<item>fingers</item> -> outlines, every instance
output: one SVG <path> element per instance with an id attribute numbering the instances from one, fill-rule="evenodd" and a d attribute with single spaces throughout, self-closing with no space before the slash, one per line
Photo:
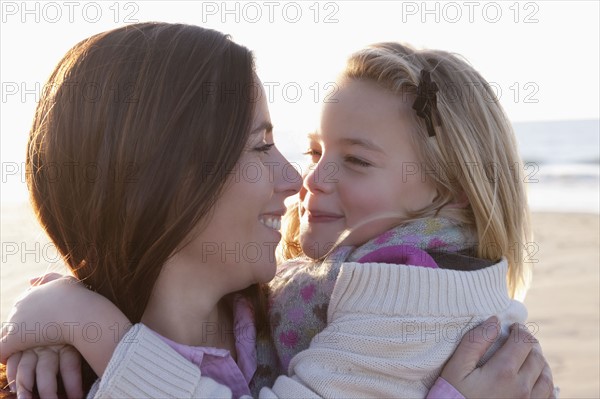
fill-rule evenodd
<path id="1" fill-rule="evenodd" d="M 68 398 L 80 398 L 84 396 L 83 389 L 81 361 L 81 356 L 75 348 L 71 346 L 65 346 L 60 352 L 60 371 L 65 389 Z"/>
<path id="2" fill-rule="evenodd" d="M 57 399 L 57 393 L 58 389 L 57 382 L 58 367 L 59 360 L 58 353 L 52 350 L 43 348 L 37 352 L 37 356 L 36 377 L 38 394 L 42 398 Z"/>
<path id="3" fill-rule="evenodd" d="M 33 350 L 27 350 L 23 352 L 17 368 L 16 383 L 16 387 L 17 397 L 20 399 L 31 399 L 33 396 L 33 389 L 35 380 L 35 376 L 37 360 L 37 356 Z"/>
<path id="4" fill-rule="evenodd" d="M 542 371 L 536 381 L 531 391 L 531 398 L 555 398 L 554 391 L 554 386 L 552 374 L 551 370 L 548 364 L 546 363 Z"/>
<path id="5" fill-rule="evenodd" d="M 544 368 L 547 364 L 538 345 L 538 347 L 534 346 L 521 366 L 520 370 L 518 372 L 521 378 L 529 382 L 529 383 L 532 388 L 540 376 Z"/>
<path id="6" fill-rule="evenodd" d="M 531 334 L 525 326 L 516 323 L 511 326 L 510 335 L 505 343 L 488 362 L 489 366 L 503 371 L 503 374 L 516 375 L 524 364 L 537 341 Z"/>
<path id="7" fill-rule="evenodd" d="M 441 376 L 448 381 L 461 381 L 475 369 L 478 362 L 497 338 L 499 334 L 500 330 L 497 317 L 492 316 L 483 323 L 465 334 L 456 350 L 445 366 Z"/>
<path id="8" fill-rule="evenodd" d="M 72 346 L 51 346 L 49 347 L 39 347 L 16 354 L 10 357 L 7 363 L 7 376 L 11 390 L 16 393 L 19 398 L 31 398 L 33 394 L 33 389 L 35 385 L 40 398 L 58 398 L 58 391 L 57 376 L 60 367 L 66 393 L 68 398 L 79 398 L 84 397 L 82 383 L 81 358 L 78 352 Z"/>
<path id="9" fill-rule="evenodd" d="M 19 329 L 17 323 L 13 323 L 9 321 L 3 322 L 0 331 L 0 363 L 4 364 L 8 364 L 8 358 L 14 354 L 22 350 L 15 350 L 9 345 L 12 341 L 13 336 L 16 335 Z"/>
<path id="10" fill-rule="evenodd" d="M 20 360 L 22 356 L 22 352 L 18 352 L 8 358 L 6 365 L 6 369 L 7 379 L 9 384 L 9 388 L 11 392 L 16 393 L 16 380 L 17 370 Z"/>

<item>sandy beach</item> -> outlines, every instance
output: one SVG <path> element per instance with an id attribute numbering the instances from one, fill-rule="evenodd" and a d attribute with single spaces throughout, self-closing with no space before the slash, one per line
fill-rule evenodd
<path id="1" fill-rule="evenodd" d="M 537 327 L 536 335 L 539 339 L 553 371 L 555 383 L 561 387 L 561 398 L 600 398 L 599 374 L 600 352 L 600 308 L 600 235 L 599 214 L 559 213 L 534 213 L 533 217 L 534 239 L 538 251 L 533 258 L 535 263 L 533 283 L 525 301 L 529 311 L 529 322 Z M 2 259 L 0 291 L 1 297 L 1 320 L 5 320 L 12 304 L 20 292 L 27 288 L 30 278 L 48 271 L 61 271 L 60 261 L 55 250 L 39 227 L 26 205 L 3 205 L 1 225 L 2 239 Z"/>
<path id="2" fill-rule="evenodd" d="M 534 240 L 540 248 L 536 257 L 539 261 L 535 266 L 532 286 L 528 293 L 525 303 L 529 312 L 529 321 L 540 326 L 536 335 L 540 341 L 546 357 L 551 365 L 555 383 L 561 387 L 561 398 L 600 398 L 599 376 L 600 353 L 599 349 L 600 335 L 599 325 L 600 287 L 600 265 L 599 216 L 594 214 L 537 213 L 532 216 L 534 232 Z"/>

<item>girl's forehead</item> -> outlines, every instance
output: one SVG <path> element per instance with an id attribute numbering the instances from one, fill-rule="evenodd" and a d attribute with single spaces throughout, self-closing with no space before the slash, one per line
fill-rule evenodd
<path id="1" fill-rule="evenodd" d="M 346 123 L 362 127 L 366 125 L 377 125 L 381 123 L 402 123 L 405 116 L 414 113 L 410 96 L 395 93 L 370 81 L 361 81 L 352 80 L 343 81 L 337 89 L 336 93 L 323 104 L 320 116 L 320 126 L 322 131 L 332 124 L 341 125 Z"/>
<path id="2" fill-rule="evenodd" d="M 376 87 L 371 90 L 352 90 L 347 94 L 342 86 L 337 102 L 324 105 L 319 126 L 315 131 L 308 134 L 309 140 L 319 142 L 342 140 L 344 144 L 356 144 L 360 141 L 369 142 L 377 142 L 382 137 L 387 136 L 394 137 L 415 129 L 415 122 L 412 116 L 413 110 L 400 98 L 395 97 L 392 93 L 388 93 Z M 373 145 L 369 147 L 377 147 Z"/>
<path id="3" fill-rule="evenodd" d="M 401 102 L 406 103 L 410 108 L 414 100 L 414 96 L 402 90 L 398 92 L 389 87 L 384 83 L 379 83 L 373 80 L 367 79 L 356 79 L 345 78 L 337 80 L 335 85 L 327 99 L 329 100 L 324 104 L 338 104 L 341 100 L 354 99 L 359 99 L 372 100 L 375 96 L 384 101 L 388 101 Z"/>

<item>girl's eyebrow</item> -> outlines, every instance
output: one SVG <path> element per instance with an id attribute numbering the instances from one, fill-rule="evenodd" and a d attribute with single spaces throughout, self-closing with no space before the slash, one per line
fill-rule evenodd
<path id="1" fill-rule="evenodd" d="M 373 141 L 367 138 L 343 138 L 338 141 L 343 145 L 356 145 L 361 146 L 366 149 L 371 151 L 378 152 L 385 154 L 385 152 L 382 147 L 378 145 Z M 320 141 L 321 137 L 317 132 L 312 132 L 307 135 L 309 140 L 314 141 Z"/>
<path id="2" fill-rule="evenodd" d="M 367 138 L 343 138 L 339 141 L 344 145 L 358 145 L 363 147 L 368 150 L 374 151 L 376 152 L 385 153 L 382 147 L 381 147 L 371 140 Z"/>

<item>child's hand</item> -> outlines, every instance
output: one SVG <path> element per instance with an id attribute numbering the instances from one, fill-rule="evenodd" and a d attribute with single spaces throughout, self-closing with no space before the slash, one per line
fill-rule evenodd
<path id="1" fill-rule="evenodd" d="M 554 388 L 552 374 L 548 364 L 542 354 L 541 349 L 537 341 L 526 329 L 518 325 L 512 326 L 510 337 L 506 342 L 483 367 L 477 368 L 477 363 L 493 343 L 496 337 L 490 337 L 491 333 L 500 331 L 492 326 L 498 321 L 489 319 L 465 335 L 454 354 L 448 361 L 442 372 L 441 376 L 467 398 L 486 397 L 511 398 L 554 398 Z"/>
<path id="2" fill-rule="evenodd" d="M 6 364 L 8 357 L 15 353 L 35 347 L 53 345 L 72 345 L 79 351 L 97 375 L 101 376 L 118 343 L 131 324 L 125 316 L 114 304 L 104 297 L 88 289 L 74 277 L 62 277 L 30 289 L 15 304 L 7 321 L 2 326 L 2 336 L 0 340 L 0 362 Z"/>
<path id="3" fill-rule="evenodd" d="M 81 357 L 74 347 L 67 345 L 55 345 L 44 347 L 38 347 L 14 354 L 8 359 L 6 371 L 11 391 L 16 392 L 18 398 L 33 398 L 33 386 L 36 385 L 39 398 L 58 398 L 57 376 L 59 372 L 68 398 L 80 398 L 84 396 L 82 384 L 81 363 Z"/>
<path id="4" fill-rule="evenodd" d="M 26 291 L 24 295 L 20 297 L 13 307 L 7 321 L 2 324 L 2 337 L 0 343 L 0 362 L 6 363 L 8 357 L 14 353 L 39 346 L 72 344 L 73 334 L 68 328 L 79 320 L 69 320 L 76 317 L 75 306 L 79 306 L 80 291 L 87 290 L 83 285 L 79 284 L 75 278 L 66 276 L 54 280 L 37 287 L 33 287 Z"/>

